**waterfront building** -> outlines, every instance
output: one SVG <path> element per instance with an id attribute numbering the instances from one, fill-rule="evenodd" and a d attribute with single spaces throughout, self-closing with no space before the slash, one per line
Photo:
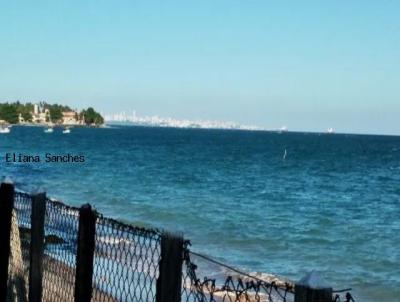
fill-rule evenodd
<path id="1" fill-rule="evenodd" d="M 40 113 L 39 110 L 39 105 L 38 104 L 34 104 L 34 109 L 33 113 L 34 115 L 38 115 Z"/>
<path id="2" fill-rule="evenodd" d="M 50 121 L 50 111 L 47 109 L 41 109 L 36 103 L 34 106 L 34 110 L 32 114 L 32 121 L 35 123 L 46 123 Z"/>
<path id="3" fill-rule="evenodd" d="M 78 117 L 78 113 L 75 111 L 66 111 L 62 112 L 62 124 L 67 125 L 76 125 L 80 124 L 80 121 Z"/>

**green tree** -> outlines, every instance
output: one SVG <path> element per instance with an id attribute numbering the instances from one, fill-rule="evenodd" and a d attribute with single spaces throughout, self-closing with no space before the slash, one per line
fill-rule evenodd
<path id="1" fill-rule="evenodd" d="M 58 106 L 51 106 L 49 109 L 51 121 L 54 123 L 57 123 L 61 121 L 63 116 L 62 113 L 62 109 Z"/>
<path id="2" fill-rule="evenodd" d="M 81 118 L 85 118 L 84 119 L 85 124 L 90 125 L 99 125 L 104 123 L 104 118 L 97 112 L 91 107 L 90 106 L 87 110 L 83 110 L 80 114 Z"/>
<path id="3" fill-rule="evenodd" d="M 22 104 L 18 102 L 16 103 L 17 107 L 17 111 L 19 115 L 20 113 L 25 122 L 31 122 L 32 120 L 33 104 L 29 103 L 25 104 Z"/>
<path id="4" fill-rule="evenodd" d="M 15 124 L 19 122 L 17 109 L 17 105 L 15 104 L 6 103 L 0 105 L 0 119 L 4 120 L 9 123 L 11 124 Z"/>

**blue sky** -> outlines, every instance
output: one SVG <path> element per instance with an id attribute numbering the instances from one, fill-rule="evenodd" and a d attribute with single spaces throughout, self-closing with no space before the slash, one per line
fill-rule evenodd
<path id="1" fill-rule="evenodd" d="M 178 118 L 228 120 L 271 128 L 287 125 L 291 130 L 323 131 L 330 126 L 342 132 L 383 133 L 400 134 L 400 1 L 394 1 L 156 1 L 0 1 L 0 100 L 9 100 L 62 102 L 79 108 L 92 105 L 104 112 L 115 112 L 135 109 L 139 114 L 167 116 Z"/>

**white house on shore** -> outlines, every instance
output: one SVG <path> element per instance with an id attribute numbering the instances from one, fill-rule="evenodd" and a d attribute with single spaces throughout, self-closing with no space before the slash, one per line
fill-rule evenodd
<path id="1" fill-rule="evenodd" d="M 32 114 L 32 122 L 37 123 L 46 123 L 50 121 L 50 111 L 47 109 L 43 109 L 45 110 L 40 109 L 38 105 L 36 103 L 34 106 L 34 110 Z"/>
<path id="2" fill-rule="evenodd" d="M 32 117 L 32 121 L 33 123 L 44 124 L 51 124 L 51 120 L 50 111 L 48 108 L 44 109 L 41 105 L 37 104 L 34 104 L 33 108 Z M 63 110 L 61 119 L 59 122 L 63 125 L 69 125 L 71 126 L 76 125 L 80 125 L 84 124 L 84 119 L 80 119 L 79 113 L 75 110 L 71 110 L 69 111 L 64 111 Z M 19 117 L 19 123 L 24 122 L 22 116 Z"/>
<path id="3" fill-rule="evenodd" d="M 79 115 L 77 111 L 66 111 L 62 112 L 62 124 L 67 125 L 79 125 L 83 124 L 83 122 L 79 117 Z"/>

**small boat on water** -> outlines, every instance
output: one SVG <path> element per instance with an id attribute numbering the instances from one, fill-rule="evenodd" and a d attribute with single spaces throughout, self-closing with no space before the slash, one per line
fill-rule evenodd
<path id="1" fill-rule="evenodd" d="M 335 132 L 334 128 L 328 128 L 326 132 L 329 134 L 334 134 Z"/>
<path id="2" fill-rule="evenodd" d="M 5 134 L 10 133 L 10 128 L 9 126 L 5 126 L 4 128 L 4 126 L 0 126 L 0 134 Z"/>
<path id="3" fill-rule="evenodd" d="M 62 132 L 64 134 L 69 134 L 71 132 L 69 128 L 65 128 Z"/>
<path id="4" fill-rule="evenodd" d="M 53 133 L 54 132 L 53 128 L 49 127 L 50 128 L 46 128 L 44 131 L 44 133 Z"/>
<path id="5" fill-rule="evenodd" d="M 282 126 L 278 131 L 278 133 L 283 133 L 288 132 L 288 128 L 286 126 Z"/>

